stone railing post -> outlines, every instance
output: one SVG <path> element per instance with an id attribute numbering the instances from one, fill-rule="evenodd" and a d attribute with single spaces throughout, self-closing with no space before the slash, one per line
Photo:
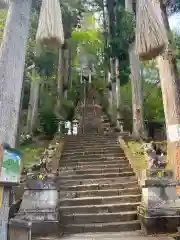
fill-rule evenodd
<path id="1" fill-rule="evenodd" d="M 177 227 L 180 226 L 180 200 L 177 194 L 176 190 L 176 186 L 180 183 L 174 180 L 173 171 L 165 169 L 146 169 L 144 173 L 144 177 L 142 183 L 141 182 L 142 188 L 142 197 L 141 204 L 138 208 L 138 217 L 141 224 L 141 228 L 145 234 L 150 235 L 148 234 L 168 233 L 172 233 L 177 231 Z"/>
<path id="2" fill-rule="evenodd" d="M 32 225 L 31 221 L 22 220 L 16 219 L 11 219 L 9 223 L 8 232 L 8 240 L 31 240 L 31 231 Z"/>
<path id="3" fill-rule="evenodd" d="M 58 235 L 59 233 L 59 216 L 57 207 L 58 201 L 58 193 L 55 182 L 55 176 L 50 177 L 40 175 L 36 174 L 38 175 L 33 175 L 27 176 L 26 182 L 26 186 L 20 208 L 15 218 L 19 221 L 23 220 L 27 220 L 32 222 L 32 236 L 37 236 Z"/>

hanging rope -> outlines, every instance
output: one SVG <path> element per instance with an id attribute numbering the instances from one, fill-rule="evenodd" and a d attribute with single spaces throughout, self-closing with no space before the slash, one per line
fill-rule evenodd
<path id="1" fill-rule="evenodd" d="M 137 10 L 136 31 L 136 51 L 138 54 L 141 60 L 150 60 L 156 57 L 161 53 L 162 53 L 164 48 L 165 48 L 166 42 L 166 37 L 163 31 L 163 27 L 155 13 L 153 5 L 151 1 L 152 0 L 137 0 Z"/>
<path id="2" fill-rule="evenodd" d="M 58 0 L 43 0 L 42 2 L 40 14 L 39 23 L 37 32 L 36 37 L 37 44 L 41 45 L 42 46 L 55 47 L 59 48 L 64 42 L 64 35 L 62 22 L 62 18 L 60 5 Z"/>

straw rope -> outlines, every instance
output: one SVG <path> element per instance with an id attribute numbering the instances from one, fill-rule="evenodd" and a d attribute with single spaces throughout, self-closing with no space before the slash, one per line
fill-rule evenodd
<path id="1" fill-rule="evenodd" d="M 42 3 L 40 15 L 38 28 L 36 36 L 36 40 L 39 45 L 39 43 L 42 45 L 48 46 L 59 47 L 64 43 L 64 34 L 62 22 L 62 18 L 60 5 L 58 0 L 43 0 Z"/>
<path id="2" fill-rule="evenodd" d="M 137 10 L 136 31 L 136 51 L 138 54 L 141 60 L 150 60 L 154 58 L 163 52 L 164 49 L 166 44 L 166 40 L 165 42 L 166 37 L 164 34 L 163 27 L 155 13 L 153 5 L 151 1 L 152 0 L 137 0 Z"/>

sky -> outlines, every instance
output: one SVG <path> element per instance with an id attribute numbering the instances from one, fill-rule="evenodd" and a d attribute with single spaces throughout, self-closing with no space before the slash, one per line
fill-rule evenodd
<path id="1" fill-rule="evenodd" d="M 173 29 L 176 29 L 180 34 L 180 13 L 176 13 L 178 14 L 175 14 L 169 18 L 170 27 Z"/>

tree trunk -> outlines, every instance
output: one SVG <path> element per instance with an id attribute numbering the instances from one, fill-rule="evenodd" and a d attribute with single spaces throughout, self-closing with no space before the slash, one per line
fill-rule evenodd
<path id="1" fill-rule="evenodd" d="M 108 82 L 108 78 L 109 66 L 109 60 L 106 54 L 108 47 L 108 42 L 109 26 L 107 14 L 106 4 L 106 0 L 103 0 L 103 19 L 104 35 L 105 42 L 104 45 L 104 79 L 106 83 Z"/>
<path id="2" fill-rule="evenodd" d="M 115 126 L 117 123 L 117 109 L 116 92 L 116 70 L 115 51 L 115 47 L 113 43 L 110 44 L 111 50 L 110 68 L 111 75 L 112 87 L 112 107 L 111 116 L 112 122 Z M 114 0 L 108 0 L 106 1 L 107 5 L 108 19 L 109 28 L 109 32 L 110 40 L 112 41 L 116 36 L 116 29 L 115 25 L 116 19 L 115 8 L 115 4 Z"/>
<path id="3" fill-rule="evenodd" d="M 67 48 L 64 53 L 64 69 L 63 82 L 66 86 L 68 85 L 69 71 L 69 51 Z M 64 92 L 64 98 L 67 99 L 67 88 Z"/>
<path id="4" fill-rule="evenodd" d="M 24 75 L 23 80 L 21 93 L 20 106 L 19 110 L 18 125 L 17 134 L 16 143 L 15 145 L 19 144 L 21 135 L 24 125 L 23 120 L 23 116 L 22 111 L 23 113 L 23 108 L 24 92 L 25 85 L 26 79 L 25 81 L 25 77 Z M 22 128 L 20 127 L 23 126 Z"/>
<path id="5" fill-rule="evenodd" d="M 112 89 L 110 89 L 108 88 L 108 113 L 110 117 L 112 114 L 112 106 L 113 102 L 112 95 Z M 112 86 L 111 74 L 109 71 L 108 76 L 108 87 L 111 85 Z"/>
<path id="6" fill-rule="evenodd" d="M 159 71 L 163 100 L 164 110 L 165 116 L 166 128 L 168 140 L 168 152 L 167 150 L 168 157 L 168 161 L 170 166 L 174 171 L 177 179 L 180 179 L 180 131 L 179 133 L 180 125 L 180 78 L 179 80 L 177 65 L 175 55 L 170 49 L 170 41 L 167 45 L 167 48 L 162 55 L 157 58 L 157 60 Z M 166 8 L 161 0 L 155 2 L 155 9 L 164 29 L 168 40 L 170 29 L 166 12 Z"/>
<path id="7" fill-rule="evenodd" d="M 29 20 L 31 6 L 32 0 L 21 0 L 17 1 L 12 1 L 9 8 L 3 39 L 1 46 L 0 53 L 0 112 L 0 141 L 8 143 L 11 147 L 15 147 L 18 125 L 19 111 L 20 105 L 21 93 L 23 81 L 23 74 L 24 70 L 25 58 L 26 45 L 28 36 Z M 7 231 L 9 207 L 9 189 L 4 189 L 2 205 L 0 209 L 0 240 L 7 240 Z"/>
<path id="8" fill-rule="evenodd" d="M 60 115 L 62 107 L 63 95 L 63 74 L 62 74 L 64 70 L 63 67 L 63 55 L 64 49 L 60 48 L 59 53 L 58 71 L 57 76 L 57 104 L 56 109 L 57 107 L 56 111 L 58 116 Z"/>
<path id="9" fill-rule="evenodd" d="M 142 95 L 142 81 L 140 72 L 141 68 L 141 63 L 140 63 L 138 55 L 135 52 L 135 43 L 133 43 L 130 48 L 129 51 L 130 58 L 131 72 L 131 78 L 132 94 L 132 98 L 133 118 L 133 134 L 135 137 L 139 137 L 141 136 L 145 137 L 145 131 L 143 115 Z"/>
<path id="10" fill-rule="evenodd" d="M 135 43 L 132 43 L 129 49 L 129 53 L 131 72 L 131 79 L 132 93 L 132 97 L 133 125 L 133 135 L 137 137 L 143 136 L 144 137 L 146 136 L 145 131 L 144 121 L 143 114 L 142 95 L 142 88 L 140 82 L 141 82 L 140 67 L 141 66 L 140 61 L 138 56 L 135 52 Z M 132 13 L 133 13 L 133 5 L 132 0 L 126 0 L 125 3 L 126 10 Z"/>
<path id="11" fill-rule="evenodd" d="M 70 88 L 72 87 L 72 54 L 71 47 L 72 47 L 70 42 L 68 52 L 68 83 L 67 83 Z"/>
<path id="12" fill-rule="evenodd" d="M 23 0 L 19 1 L 13 1 L 10 5 L 7 18 L 4 34 L 3 41 L 1 46 L 0 55 L 0 107 L 1 111 L 0 124 L 0 134 L 1 138 L 0 140 L 9 143 L 11 147 L 15 146 L 16 137 L 18 125 L 19 109 L 20 106 L 21 92 L 23 80 L 23 75 L 25 60 L 26 43 L 28 38 L 29 18 L 31 6 L 31 0 Z"/>
<path id="13" fill-rule="evenodd" d="M 40 77 L 37 77 L 35 69 L 33 71 L 31 83 L 30 93 L 30 97 L 28 109 L 27 124 L 27 129 L 26 127 L 27 133 L 32 134 L 33 130 L 35 129 L 35 125 L 37 121 L 39 97 L 40 85 Z"/>
<path id="14" fill-rule="evenodd" d="M 111 115 L 112 119 L 112 123 L 116 125 L 117 121 L 117 103 L 116 88 L 116 63 L 114 58 L 113 58 L 110 60 L 111 64 L 110 62 L 111 66 L 111 72 L 112 88 L 112 110 Z"/>
<path id="15" fill-rule="evenodd" d="M 119 60 L 117 57 L 115 60 L 115 69 L 116 73 L 115 71 L 116 81 L 116 104 L 117 110 L 116 108 L 117 119 L 116 117 L 117 121 L 117 127 L 119 127 L 119 120 L 121 119 L 120 108 L 121 103 L 120 92 L 120 83 L 119 68 Z"/>

